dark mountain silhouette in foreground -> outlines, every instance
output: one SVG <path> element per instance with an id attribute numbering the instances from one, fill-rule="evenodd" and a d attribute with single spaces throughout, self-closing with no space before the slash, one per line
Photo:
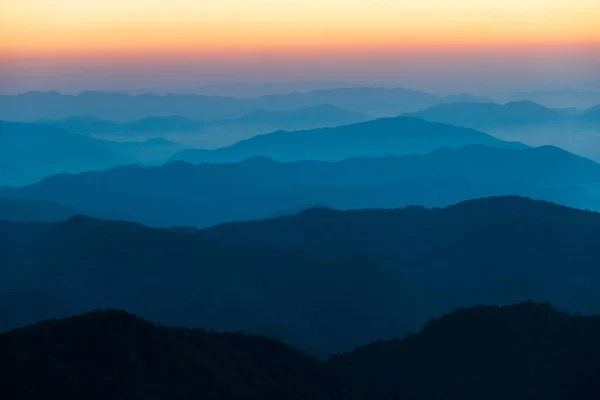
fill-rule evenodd
<path id="1" fill-rule="evenodd" d="M 228 147 L 212 150 L 185 150 L 173 156 L 172 161 L 185 161 L 193 163 L 206 162 L 236 162 L 254 156 L 264 156 L 280 161 L 312 160 L 337 161 L 352 157 L 374 157 L 392 155 L 422 154 L 441 148 L 457 148 L 475 144 L 517 149 L 527 147 L 523 144 L 502 141 L 482 132 L 441 124 L 429 122 L 416 118 L 400 117 L 398 118 L 386 118 L 332 128 L 326 128 L 307 131 L 278 131 L 268 134 L 256 136 Z"/>
<path id="2" fill-rule="evenodd" d="M 20 123 L 0 121 L 0 180 L 0 185 L 17 185 L 30 184 L 48 176 L 59 173 L 75 173 L 98 169 L 103 169 L 128 164 L 142 162 L 154 163 L 164 161 L 174 153 L 181 150 L 184 146 L 162 139 L 156 139 L 143 142 L 130 142 L 122 143 L 100 140 L 73 133 L 54 127 L 42 124 Z"/>
<path id="3" fill-rule="evenodd" d="M 172 163 L 162 167 L 145 168 L 132 166 L 77 175 L 58 175 L 24 188 L 0 190 L 0 196 L 54 202 L 75 208 L 86 214 L 109 217 L 113 216 L 156 226 L 186 225 L 207 226 L 230 221 L 255 219 L 317 204 L 324 204 L 341 209 L 372 208 L 395 208 L 416 203 L 427 207 L 445 206 L 473 198 L 516 194 L 581 208 L 600 209 L 600 201 L 593 191 L 583 187 L 600 183 L 600 164 L 553 147 L 531 148 L 516 150 L 479 146 L 472 146 L 454 150 L 444 149 L 420 156 L 357 158 L 334 163 L 305 161 L 282 163 L 264 158 L 254 158 L 235 164 L 200 164 Z"/>
<path id="4" fill-rule="evenodd" d="M 184 229 L 151 229 L 131 223 L 102 221 L 85 217 L 73 217 L 64 223 L 0 222 L 0 303 L 0 310 L 6 310 L 0 317 L 0 331 L 42 318 L 66 316 L 99 308 L 124 308 L 162 323 L 227 330 L 241 329 L 279 337 L 320 355 L 350 349 L 359 344 L 379 338 L 390 338 L 408 331 L 410 322 L 424 318 L 412 294 L 399 280 L 362 257 L 348 257 L 338 260 L 322 260 L 303 252 L 221 244 Z M 407 319 L 397 318 L 400 313 Z"/>
<path id="5" fill-rule="evenodd" d="M 58 321 L 48 321 L 0 335 L 0 396 L 5 399 L 35 400 L 40 399 L 191 399 L 334 399 L 342 387 L 340 379 L 321 362 L 279 342 L 262 337 L 245 335 L 241 333 L 219 333 L 195 329 L 162 327 L 121 311 L 91 311 L 91 313 Z"/>
<path id="6" fill-rule="evenodd" d="M 257 245 L 273 248 L 303 250 L 325 258 L 334 259 L 355 254 L 367 257 L 408 284 L 435 313 L 441 310 L 477 304 L 506 304 L 527 300 L 544 301 L 549 300 L 562 309 L 596 314 L 600 308 L 600 271 L 596 266 L 600 253 L 600 214 L 563 207 L 555 204 L 518 197 L 500 197 L 467 201 L 441 209 L 427 209 L 419 207 L 391 210 L 373 210 L 339 211 L 321 208 L 304 211 L 297 215 L 255 222 L 224 224 L 201 232 L 208 238 L 229 244 Z"/>
<path id="7" fill-rule="evenodd" d="M 458 310 L 440 318 L 431 320 L 420 332 L 400 340 L 384 341 L 358 348 L 352 353 L 331 357 L 329 365 L 353 385 L 355 392 L 370 393 L 376 398 L 397 399 L 453 399 L 476 400 L 482 399 L 499 400 L 511 399 L 518 400 L 582 400 L 600 397 L 600 342 L 596 339 L 600 333 L 600 317 L 582 317 L 559 312 L 548 304 L 524 303 L 505 307 L 482 306 Z"/>
<path id="8" fill-rule="evenodd" d="M 82 398 L 97 399 L 200 399 L 381 400 L 401 399 L 412 400 L 455 399 L 474 400 L 586 400 L 600 397 L 600 318 L 575 316 L 559 312 L 547 304 L 524 303 L 506 307 L 481 306 L 459 310 L 429 322 L 420 332 L 400 340 L 384 341 L 363 346 L 351 353 L 333 356 L 328 362 L 320 362 L 277 341 L 238 333 L 220 333 L 195 329 L 162 327 L 121 311 L 97 311 L 68 319 L 47 321 L 0 335 L 0 397 L 32 400 L 54 398 L 73 400 Z"/>

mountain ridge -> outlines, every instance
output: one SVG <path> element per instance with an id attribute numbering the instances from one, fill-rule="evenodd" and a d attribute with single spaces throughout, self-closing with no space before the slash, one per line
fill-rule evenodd
<path id="1" fill-rule="evenodd" d="M 170 161 L 207 162 L 234 162 L 253 156 L 266 156 L 281 161 L 309 160 L 338 161 L 349 157 L 419 154 L 429 152 L 441 147 L 460 147 L 473 144 L 481 144 L 494 145 L 499 147 L 522 148 L 527 146 L 522 144 L 503 141 L 484 133 L 469 129 L 431 122 L 416 118 L 405 117 L 383 118 L 339 127 L 290 132 L 281 130 L 247 139 L 230 146 L 214 150 L 186 150 L 172 156 Z"/>
<path id="2" fill-rule="evenodd" d="M 480 146 L 472 146 L 459 149 L 443 149 L 424 155 L 355 158 L 336 162 L 306 161 L 283 163 L 263 157 L 255 157 L 238 163 L 194 164 L 175 162 L 159 167 L 130 166 L 75 175 L 56 175 L 33 185 L 20 188 L 0 188 L 0 197 L 49 201 L 69 206 L 88 214 L 119 217 L 156 226 L 189 225 L 204 227 L 224 222 L 256 219 L 313 204 L 325 204 L 342 209 L 371 208 L 393 208 L 405 205 L 444 206 L 471 198 L 518 194 L 580 208 L 600 210 L 600 202 L 592 187 L 600 182 L 600 164 L 552 147 L 532 148 L 517 150 Z"/>

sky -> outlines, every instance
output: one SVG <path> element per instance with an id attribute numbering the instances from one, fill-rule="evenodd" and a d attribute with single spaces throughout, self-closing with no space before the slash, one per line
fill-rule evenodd
<path id="1" fill-rule="evenodd" d="M 395 82 L 411 87 L 429 86 L 440 91 L 455 91 L 463 87 L 484 91 L 554 85 L 600 85 L 600 15 L 600 0 L 154 0 L 0 0 L 0 90 L 14 91 L 36 89 L 78 90 L 118 87 L 177 87 L 227 81 L 341 80 L 371 82 Z"/>

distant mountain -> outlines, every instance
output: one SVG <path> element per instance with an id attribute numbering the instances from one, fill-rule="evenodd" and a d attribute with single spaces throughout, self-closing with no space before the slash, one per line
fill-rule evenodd
<path id="1" fill-rule="evenodd" d="M 42 201 L 38 201 L 0 198 L 0 220 L 17 221 L 35 221 L 39 222 L 54 221 L 64 221 L 77 214 L 77 211 L 73 208 L 54 203 Z"/>
<path id="2" fill-rule="evenodd" d="M 19 123 L 0 121 L 0 185 L 17 185 L 30 184 L 51 175 L 59 173 L 73 173 L 113 167 L 120 165 L 141 162 L 147 162 L 154 163 L 165 160 L 174 153 L 182 149 L 182 145 L 166 141 L 135 142 L 121 143 L 100 140 L 68 132 L 58 128 L 42 124 Z"/>
<path id="3" fill-rule="evenodd" d="M 269 134 L 261 135 L 239 142 L 231 146 L 214 150 L 185 150 L 172 156 L 172 161 L 201 162 L 236 162 L 254 156 L 263 156 L 282 161 L 311 160 L 336 161 L 352 157 L 375 157 L 389 155 L 423 154 L 444 147 L 455 148 L 476 144 L 509 148 L 525 148 L 522 144 L 502 141 L 487 134 L 469 129 L 425 121 L 417 118 L 400 117 L 380 119 L 332 128 L 328 128 L 305 131 L 277 131 Z"/>
<path id="4" fill-rule="evenodd" d="M 200 121 L 195 121 L 188 118 L 177 116 L 169 116 L 167 117 L 149 117 L 125 125 L 125 132 L 142 133 L 178 132 L 192 132 L 196 133 L 201 132 L 204 128 L 204 123 Z"/>
<path id="5" fill-rule="evenodd" d="M 395 116 L 408 112 L 413 112 L 435 105 L 445 100 L 441 97 L 418 91 L 398 88 L 353 87 L 311 91 L 306 93 L 275 94 L 252 98 L 241 98 L 185 94 L 170 94 L 164 95 L 146 94 L 132 95 L 121 93 L 97 92 L 84 92 L 78 95 L 65 95 L 55 92 L 29 92 L 18 95 L 0 95 L 0 119 L 19 121 L 50 120 L 63 119 L 76 116 L 89 116 L 112 121 L 125 122 L 156 116 L 177 115 L 195 120 L 210 121 L 239 118 L 254 111 L 263 110 L 293 110 L 329 104 L 345 109 L 368 114 L 374 117 Z"/>
<path id="6" fill-rule="evenodd" d="M 88 116 L 113 121 L 126 122 L 156 116 L 179 115 L 188 118 L 204 120 L 239 117 L 250 111 L 251 107 L 247 104 L 247 100 L 224 97 L 193 95 L 160 95 L 148 94 L 132 95 L 121 93 L 97 92 L 84 92 L 78 95 L 66 95 L 55 92 L 28 92 L 16 96 L 4 95 L 0 97 L 0 119 L 22 121 L 63 119 L 75 116 Z"/>
<path id="7" fill-rule="evenodd" d="M 38 123 L 51 126 L 73 133 L 89 135 L 90 134 L 101 134 L 116 131 L 120 125 L 120 124 L 94 117 L 86 116 L 75 116 L 64 119 L 54 120 L 40 120 Z"/>
<path id="8" fill-rule="evenodd" d="M 163 117 L 149 117 L 132 122 L 124 123 L 117 123 L 92 117 L 73 117 L 62 120 L 41 121 L 42 123 L 56 127 L 74 133 L 89 135 L 97 135 L 109 133 L 119 133 L 124 135 L 131 134 L 137 135 L 146 134 L 153 134 L 158 135 L 172 133 L 201 133 L 204 129 L 205 123 L 178 116 L 165 116 Z"/>
<path id="9" fill-rule="evenodd" d="M 526 100 L 535 102 L 551 108 L 574 108 L 585 109 L 600 104 L 600 92 L 587 91 L 583 91 L 564 89 L 566 90 L 554 90 L 538 91 L 520 92 L 509 95 L 509 100 L 516 101 L 521 101 Z"/>
<path id="10" fill-rule="evenodd" d="M 9 173 L 3 175 L 10 180 L 2 182 L 2 184 L 14 184 L 31 183 L 55 173 L 66 172 L 77 172 L 114 166 L 130 161 L 123 152 L 119 150 L 116 144 L 66 132 L 60 129 L 40 124 L 33 124 L 4 122 L 0 122 L 0 158 L 5 162 L 11 164 L 16 168 Z"/>
<path id="11" fill-rule="evenodd" d="M 252 102 L 264 109 L 294 109 L 310 107 L 316 105 L 328 104 L 347 109 L 365 113 L 374 117 L 390 117 L 399 115 L 403 113 L 417 111 L 434 105 L 443 102 L 443 98 L 420 91 L 398 88 L 353 87 L 355 88 L 342 88 L 327 90 L 319 90 L 306 93 L 294 93 L 283 95 L 270 95 L 257 98 Z"/>
<path id="12" fill-rule="evenodd" d="M 371 208 L 392 208 L 417 203 L 430 207 L 447 205 L 472 198 L 515 194 L 553 201 L 570 206 L 600 210 L 600 199 L 592 188 L 600 183 L 600 164 L 556 148 L 546 147 L 517 150 L 475 146 L 455 150 L 445 149 L 419 156 L 356 158 L 334 163 L 307 161 L 283 163 L 264 158 L 252 158 L 238 164 L 202 164 L 172 163 L 165 166 L 148 168 L 131 166 L 77 175 L 63 175 L 51 177 L 37 184 L 22 188 L 0 190 L 0 196 L 53 202 L 67 205 L 87 214 L 118 217 L 157 226 L 185 225 L 204 226 L 231 221 L 255 219 L 303 208 L 308 205 L 323 204 L 342 209 Z"/>
<path id="13" fill-rule="evenodd" d="M 583 114 L 583 118 L 588 121 L 593 122 L 600 122 L 600 105 L 599 105 L 586 110 Z"/>
<path id="14" fill-rule="evenodd" d="M 209 84 L 189 89 L 184 90 L 188 93 L 195 93 L 214 96 L 228 96 L 242 98 L 252 98 L 267 95 L 271 95 L 295 93 L 305 93 L 316 90 L 328 90 L 349 87 L 361 86 L 342 81 L 291 81 L 289 82 L 275 82 L 253 83 L 235 83 Z"/>
<path id="15" fill-rule="evenodd" d="M 563 122 L 571 118 L 559 110 L 550 109 L 528 101 L 512 102 L 503 105 L 488 103 L 458 102 L 438 105 L 409 115 L 431 121 L 479 129 L 505 127 Z"/>
<path id="16" fill-rule="evenodd" d="M 529 101 L 520 101 L 500 105 L 492 103 L 466 103 L 440 104 L 433 107 L 410 115 L 432 121 L 483 130 L 502 140 L 517 141 L 533 146 L 553 145 L 600 162 L 600 139 L 598 122 L 600 118 L 594 116 L 594 108 L 583 112 L 571 109 L 551 109 Z"/>
<path id="17" fill-rule="evenodd" d="M 339 378 L 323 363 L 279 342 L 262 337 L 235 333 L 220 333 L 195 329 L 162 327 L 121 311 L 107 310 L 56 321 L 52 320 L 0 335 L 1 368 L 0 381 L 0 397 L 7 399 L 35 399 L 50 398 L 68 400 L 101 398 L 108 399 L 258 399 L 288 399 L 292 400 L 315 399 L 340 399 L 344 389 Z"/>
<path id="18" fill-rule="evenodd" d="M 400 340 L 382 341 L 358 348 L 354 352 L 332 357 L 328 364 L 351 384 L 354 392 L 367 393 L 374 399 L 425 399 L 556 400 L 590 399 L 600 397 L 600 347 L 596 336 L 600 334 L 600 317 L 582 317 L 559 312 L 547 304 L 524 303 L 505 307 L 482 306 L 459 310 L 430 321 L 420 332 Z"/>
<path id="19" fill-rule="evenodd" d="M 364 121 L 370 119 L 367 115 L 363 113 L 346 110 L 333 105 L 320 105 L 311 107 L 294 110 L 278 111 L 260 110 L 254 111 L 238 119 L 233 120 L 216 122 L 215 124 L 224 125 L 231 125 L 235 124 L 246 125 L 258 125 L 275 126 L 281 129 L 288 129 L 333 126 L 350 124 Z"/>
<path id="20" fill-rule="evenodd" d="M 340 211 L 322 208 L 303 211 L 296 215 L 261 221 L 225 224 L 201 231 L 205 237 L 224 243 L 306 251 L 325 258 L 335 259 L 357 254 L 373 260 L 388 271 L 396 274 L 421 296 L 421 303 L 430 306 L 431 313 L 478 304 L 508 304 L 521 301 L 551 301 L 562 309 L 597 314 L 600 309 L 600 273 L 595 262 L 600 256 L 600 213 L 578 210 L 520 197 L 508 196 L 467 201 L 441 209 L 428 209 L 421 207 L 408 207 L 404 209 Z"/>
<path id="21" fill-rule="evenodd" d="M 477 96 L 465 93 L 460 94 L 449 95 L 444 98 L 444 103 L 461 103 L 465 102 L 474 103 L 491 103 L 495 101 L 488 97 Z"/>
<path id="22" fill-rule="evenodd" d="M 73 117 L 61 120 L 49 120 L 40 122 L 74 133 L 92 136 L 98 138 L 108 138 L 121 141 L 128 138 L 139 139 L 158 136 L 188 143 L 194 143 L 200 140 L 204 140 L 208 143 L 234 143 L 239 140 L 280 129 L 309 129 L 349 124 L 369 120 L 368 116 L 362 113 L 346 110 L 330 105 L 320 105 L 307 108 L 291 110 L 261 110 L 253 111 L 239 118 L 209 122 L 197 121 L 179 116 L 159 117 L 150 117 L 131 122 L 118 123 L 91 117 Z"/>
<path id="23" fill-rule="evenodd" d="M 322 260 L 303 252 L 223 245 L 184 230 L 151 229 L 131 223 L 102 221 L 84 217 L 74 217 L 65 222 L 50 223 L 0 222 L 0 294 L 8 297 L 11 313 L 0 320 L 5 329 L 33 321 L 24 317 L 31 309 L 35 318 L 69 315 L 99 308 L 124 308 L 166 324 L 227 330 L 250 330 L 280 327 L 311 349 L 320 349 L 320 355 L 354 348 L 357 344 L 405 333 L 413 321 L 423 318 L 412 294 L 398 279 L 362 257 L 347 257 L 342 260 Z M 38 308 L 40 295 L 52 300 L 59 310 Z M 28 293 L 36 293 L 32 305 L 28 300 Z M 398 319 L 399 312 L 407 319 Z"/>

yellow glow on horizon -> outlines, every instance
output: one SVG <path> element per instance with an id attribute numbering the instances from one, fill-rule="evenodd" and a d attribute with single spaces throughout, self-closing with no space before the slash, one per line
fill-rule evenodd
<path id="1" fill-rule="evenodd" d="M 72 57 L 130 57 L 146 54 L 188 54 L 205 53 L 226 55 L 237 51 L 288 52 L 314 52 L 366 50 L 381 51 L 401 49 L 432 49 L 448 46 L 465 47 L 487 45 L 528 45 L 600 43 L 600 0 L 321 0 L 111 0 L 97 1 L 75 0 L 1 0 L 0 5 L 0 56 L 5 59 L 49 56 Z"/>

